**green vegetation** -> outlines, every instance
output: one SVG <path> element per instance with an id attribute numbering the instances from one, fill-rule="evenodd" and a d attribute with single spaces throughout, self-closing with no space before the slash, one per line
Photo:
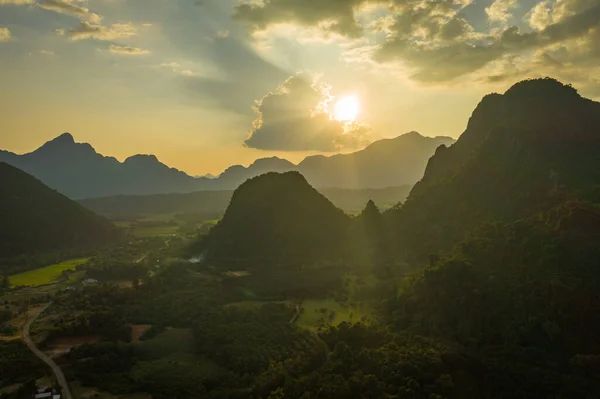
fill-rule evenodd
<path id="1" fill-rule="evenodd" d="M 167 224 L 165 225 L 154 226 L 150 225 L 136 225 L 132 226 L 132 230 L 135 237 L 141 238 L 156 237 L 166 237 L 171 236 L 179 232 L 179 226 L 176 224 L 173 225 Z"/>
<path id="2" fill-rule="evenodd" d="M 323 299 L 319 300 L 306 300 L 301 303 L 301 312 L 296 322 L 298 326 L 309 329 L 315 329 L 320 326 L 327 325 L 336 326 L 343 322 L 360 322 L 363 318 L 369 316 L 367 309 L 360 306 L 351 307 L 345 306 L 334 300 L 330 299 Z"/>
<path id="3" fill-rule="evenodd" d="M 30 351 L 22 342 L 16 341 L 0 341 L 0 388 L 9 385 L 17 383 L 24 383 L 32 379 L 42 377 L 48 371 L 47 366 Z"/>
<path id="4" fill-rule="evenodd" d="M 188 354 L 194 352 L 194 341 L 192 329 L 170 328 L 152 339 L 145 340 L 135 345 L 136 352 L 143 359 L 150 360 L 161 359 L 173 354 Z"/>
<path id="5" fill-rule="evenodd" d="M 80 258 L 66 261 L 53 265 L 15 275 L 10 276 L 10 283 L 15 286 L 36 286 L 50 284 L 56 281 L 58 277 L 60 277 L 64 271 L 71 270 L 75 270 L 77 266 L 83 265 L 89 261 L 89 258 Z"/>

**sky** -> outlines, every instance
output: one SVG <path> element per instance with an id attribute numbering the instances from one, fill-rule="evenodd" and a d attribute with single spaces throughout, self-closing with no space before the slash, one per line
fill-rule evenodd
<path id="1" fill-rule="evenodd" d="M 77 142 L 89 142 L 99 152 L 122 160 L 134 154 L 154 154 L 164 163 L 193 175 L 218 174 L 233 163 L 247 165 L 258 158 L 277 156 L 296 162 L 313 153 L 333 154 L 358 150 L 375 140 L 415 131 L 427 136 L 460 136 L 473 110 L 485 93 L 502 92 L 521 79 L 550 76 L 575 86 L 583 96 L 600 100 L 600 0 L 135 0 L 0 0 L 0 149 L 24 154 L 66 131 L 72 133 Z M 339 120 L 335 110 L 340 100 L 360 109 L 354 120 Z"/>

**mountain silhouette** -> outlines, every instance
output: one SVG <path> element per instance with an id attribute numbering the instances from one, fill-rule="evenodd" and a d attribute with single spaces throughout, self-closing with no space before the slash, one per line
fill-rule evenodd
<path id="1" fill-rule="evenodd" d="M 378 188 L 416 183 L 422 176 L 428 160 L 439 146 L 453 144 L 455 140 L 448 137 L 425 137 L 416 132 L 411 132 L 395 138 L 376 141 L 363 150 L 348 155 L 335 155 L 330 157 L 318 156 L 308 157 L 299 164 L 297 170 L 301 172 L 311 184 L 317 187 L 372 188 Z"/>
<path id="2" fill-rule="evenodd" d="M 281 174 L 272 172 L 246 181 L 235 191 L 223 218 L 210 232 L 204 243 L 206 247 L 208 259 L 237 263 L 240 258 L 253 265 L 260 264 L 287 263 L 300 264 L 307 261 L 322 261 L 335 254 L 342 248 L 350 225 L 350 218 L 315 189 L 309 185 L 305 178 L 297 172 L 289 172 Z"/>
<path id="3" fill-rule="evenodd" d="M 484 97 L 473 113 L 466 130 L 454 145 L 439 147 L 429 162 L 422 180 L 416 184 L 403 207 L 393 212 L 404 247 L 423 258 L 439 250 L 448 249 L 474 228 L 490 220 L 510 222 L 557 205 L 569 199 L 598 200 L 600 175 L 600 104 L 580 96 L 574 88 L 548 78 L 518 82 L 504 94 L 492 94 Z"/>
<path id="4" fill-rule="evenodd" d="M 38 178 L 45 184 L 72 198 L 82 198 L 125 193 L 148 194 L 156 192 L 174 192 L 185 190 L 189 185 L 190 177 L 184 173 L 160 163 L 154 156 L 137 155 L 129 158 L 122 163 L 112 157 L 106 157 L 96 152 L 92 146 L 86 143 L 76 143 L 71 134 L 65 133 L 60 136 L 48 142 L 33 152 L 22 155 L 18 155 L 6 152 L 0 154 L 0 160 L 13 165 Z"/>
<path id="5" fill-rule="evenodd" d="M 118 230 L 107 220 L 46 186 L 38 180 L 13 166 L 0 161 L 0 259 L 25 254 L 31 255 L 55 251 L 71 251 L 89 248 L 115 241 L 119 235 Z"/>
<path id="6" fill-rule="evenodd" d="M 362 188 L 380 188 L 413 184 L 422 176 L 428 159 L 439 145 L 450 145 L 454 140 L 446 137 L 428 138 L 413 132 L 395 138 L 378 141 L 363 150 L 350 154 L 308 157 L 298 165 L 277 157 L 259 159 L 249 166 L 233 165 L 216 178 L 194 177 L 163 164 L 153 155 L 135 155 L 120 163 L 116 158 L 99 155 L 90 144 L 76 143 L 72 135 L 66 133 L 48 142 L 33 152 L 21 155 L 0 150 L 0 160 L 17 167 L 31 174 L 49 186 L 72 198 L 77 199 L 123 195 L 140 195 L 174 193 L 183 193 L 205 190 L 234 190 L 247 179 L 271 172 L 300 171 L 315 187 Z"/>

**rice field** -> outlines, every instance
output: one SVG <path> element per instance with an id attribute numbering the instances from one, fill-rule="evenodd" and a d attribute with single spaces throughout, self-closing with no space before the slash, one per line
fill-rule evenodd
<path id="1" fill-rule="evenodd" d="M 14 286 L 40 286 L 55 283 L 57 279 L 62 273 L 64 271 L 69 270 L 73 270 L 78 266 L 88 262 L 89 258 L 80 258 L 65 261 L 60 263 L 37 269 L 14 275 L 9 277 L 10 283 Z"/>

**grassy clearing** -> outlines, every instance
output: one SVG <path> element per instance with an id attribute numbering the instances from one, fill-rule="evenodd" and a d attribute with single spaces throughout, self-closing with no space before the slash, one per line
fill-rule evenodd
<path id="1" fill-rule="evenodd" d="M 142 335 L 152 327 L 151 325 L 137 325 L 131 324 L 130 326 L 132 329 L 132 341 L 133 343 L 137 343 L 141 342 L 140 339 Z"/>
<path id="2" fill-rule="evenodd" d="M 173 381 L 182 380 L 184 384 L 187 381 L 197 381 L 200 379 L 209 379 L 218 378 L 223 371 L 217 364 L 209 359 L 202 358 L 189 354 L 175 353 L 163 358 L 150 361 L 139 361 L 135 366 L 132 372 L 133 379 L 139 380 L 154 381 L 162 379 L 169 381 Z"/>
<path id="3" fill-rule="evenodd" d="M 15 275 L 9 277 L 10 283 L 15 286 L 37 286 L 54 283 L 64 270 L 74 270 L 77 266 L 88 262 L 89 258 L 81 258 L 79 259 L 74 259 L 62 262 L 61 263 L 30 271 Z"/>
<path id="4" fill-rule="evenodd" d="M 164 237 L 169 236 L 175 234 L 179 231 L 179 225 L 169 225 L 167 226 L 137 226 L 132 229 L 134 236 L 139 238 L 160 237 Z"/>
<path id="5" fill-rule="evenodd" d="M 304 301 L 301 306 L 304 310 L 295 323 L 300 327 L 313 330 L 315 326 L 325 322 L 331 325 L 337 325 L 344 321 L 351 322 L 359 322 L 363 317 L 369 315 L 368 309 L 362 306 L 351 307 L 345 306 L 334 300 L 330 299 L 310 299 Z"/>

